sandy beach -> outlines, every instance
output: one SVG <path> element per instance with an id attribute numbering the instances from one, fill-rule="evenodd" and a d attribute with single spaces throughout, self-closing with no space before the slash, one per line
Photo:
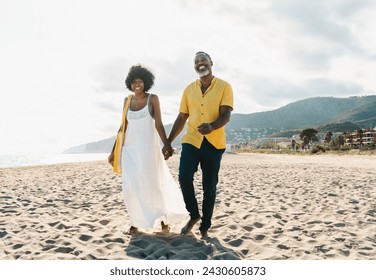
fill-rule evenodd
<path id="1" fill-rule="evenodd" d="M 131 236 L 124 234 L 130 226 L 121 191 L 121 177 L 113 173 L 108 163 L 104 161 L 0 169 L 0 259 L 33 259 L 56 260 L 109 259 L 113 260 L 130 259 L 221 259 L 274 260 L 289 259 L 294 260 L 317 259 L 376 260 L 376 156 L 304 155 L 240 154 L 225 154 L 222 164 L 216 204 L 208 241 L 201 240 L 197 225 L 189 236 L 179 236 L 180 230 L 186 221 L 171 225 L 170 233 L 162 233 L 159 228 L 143 229 L 141 233 Z M 176 180 L 179 154 L 167 161 Z M 199 171 L 196 180 L 198 199 L 202 197 Z"/>

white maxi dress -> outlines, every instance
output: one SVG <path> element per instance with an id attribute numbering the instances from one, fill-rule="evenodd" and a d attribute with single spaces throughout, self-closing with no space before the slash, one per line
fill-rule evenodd
<path id="1" fill-rule="evenodd" d="M 149 100 L 151 95 L 149 95 L 147 105 L 142 109 L 138 111 L 133 111 L 129 109 L 127 115 L 128 124 L 124 144 L 122 151 L 122 188 L 126 207 L 132 226 L 143 228 L 152 228 L 162 221 L 166 224 L 170 224 L 174 222 L 178 222 L 189 217 L 185 205 L 180 189 L 169 170 L 162 153 L 161 148 L 159 135 L 155 127 L 155 122 L 149 112 Z"/>

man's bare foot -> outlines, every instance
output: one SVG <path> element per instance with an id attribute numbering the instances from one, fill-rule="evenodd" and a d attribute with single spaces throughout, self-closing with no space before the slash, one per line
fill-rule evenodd
<path id="1" fill-rule="evenodd" d="M 165 224 L 162 220 L 161 225 L 162 232 L 167 233 L 169 233 L 170 229 L 169 225 Z"/>
<path id="2" fill-rule="evenodd" d="M 138 233 L 138 228 L 136 227 L 131 226 L 127 233 L 125 234 L 130 235 L 132 235 L 136 233 Z"/>
<path id="3" fill-rule="evenodd" d="M 193 227 L 201 218 L 201 216 L 197 217 L 199 218 L 194 219 L 190 219 L 187 224 L 183 227 L 181 231 L 181 235 L 186 235 L 191 231 Z"/>

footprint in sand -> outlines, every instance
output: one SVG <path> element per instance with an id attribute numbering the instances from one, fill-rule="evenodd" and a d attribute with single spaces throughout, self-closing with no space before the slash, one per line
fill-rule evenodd
<path id="1" fill-rule="evenodd" d="M 104 226 L 105 226 L 111 221 L 107 220 L 102 220 L 98 222 L 100 223 L 100 224 Z"/>
<path id="2" fill-rule="evenodd" d="M 17 245 L 13 245 L 12 248 L 15 250 L 20 248 L 24 246 L 24 244 L 15 244 Z"/>
<path id="3" fill-rule="evenodd" d="M 54 245 L 48 244 L 50 245 L 42 246 L 44 247 L 40 250 L 44 251 L 48 251 L 54 248 L 56 248 L 56 246 Z"/>
<path id="4" fill-rule="evenodd" d="M 260 241 L 264 240 L 266 236 L 261 234 L 260 235 L 256 235 L 255 238 L 255 240 Z"/>
<path id="5" fill-rule="evenodd" d="M 110 243 L 119 243 L 124 244 L 125 242 L 123 238 L 107 238 L 103 241 Z"/>
<path id="6" fill-rule="evenodd" d="M 264 224 L 257 222 L 256 223 L 255 221 L 254 226 L 258 228 L 262 228 L 264 225 Z"/>
<path id="7" fill-rule="evenodd" d="M 56 222 L 48 223 L 49 226 L 54 227 L 61 222 L 57 221 Z"/>
<path id="8" fill-rule="evenodd" d="M 91 238 L 92 240 L 92 236 L 83 234 L 79 237 L 80 240 L 85 242 L 90 240 Z"/>
<path id="9" fill-rule="evenodd" d="M 60 247 L 54 250 L 54 251 L 58 253 L 64 253 L 68 254 L 72 252 L 73 250 L 74 252 L 74 248 L 68 247 Z"/>
<path id="10" fill-rule="evenodd" d="M 251 232 L 254 228 L 250 226 L 243 226 L 243 229 L 249 232 Z"/>
<path id="11" fill-rule="evenodd" d="M 231 246 L 238 247 L 243 243 L 243 240 L 241 239 L 237 239 L 229 242 L 227 243 L 231 245 Z"/>
<path id="12" fill-rule="evenodd" d="M 337 223 L 333 225 L 336 227 L 345 227 L 345 223 Z"/>
<path id="13" fill-rule="evenodd" d="M 287 250 L 291 248 L 282 244 L 281 244 L 276 247 L 280 248 L 278 249 Z"/>

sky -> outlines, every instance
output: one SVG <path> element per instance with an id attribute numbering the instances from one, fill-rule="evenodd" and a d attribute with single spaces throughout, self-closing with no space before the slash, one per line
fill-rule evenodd
<path id="1" fill-rule="evenodd" d="M 0 155 L 21 154 L 40 154 L 59 153 L 70 147 L 111 137 L 115 134 L 120 124 L 123 101 L 128 94 L 124 81 L 130 67 L 139 63 L 149 68 L 155 75 L 155 86 L 149 91 L 159 96 L 164 124 L 172 123 L 177 116 L 181 94 L 187 85 L 198 78 L 193 67 L 194 54 L 199 50 L 209 53 L 213 61 L 213 74 L 231 84 L 234 92 L 235 103 L 233 113 L 245 114 L 274 110 L 295 101 L 318 96 L 348 97 L 376 94 L 376 37 L 374 33 L 376 25 L 376 0 L 219 0 L 215 1 L 203 0 L 63 0 L 0 0 Z"/>

